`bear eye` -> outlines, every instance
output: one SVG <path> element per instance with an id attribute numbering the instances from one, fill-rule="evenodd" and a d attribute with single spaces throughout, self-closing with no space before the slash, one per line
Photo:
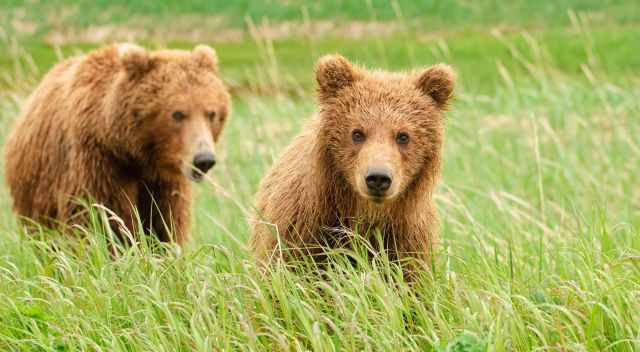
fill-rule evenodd
<path id="1" fill-rule="evenodd" d="M 360 130 L 357 129 L 352 132 L 352 139 L 354 143 L 360 143 L 364 142 L 365 138 L 365 137 L 364 133 Z"/>
<path id="2" fill-rule="evenodd" d="M 172 115 L 173 119 L 175 119 L 177 121 L 181 121 L 185 119 L 186 118 L 186 114 L 180 111 L 174 111 Z"/>
<path id="3" fill-rule="evenodd" d="M 212 112 L 208 112 L 207 115 L 208 118 L 213 121 L 216 117 L 216 112 L 214 111 L 210 111 Z"/>
<path id="4" fill-rule="evenodd" d="M 410 139 L 408 134 L 404 132 L 401 132 L 397 134 L 396 139 L 396 143 L 402 145 L 406 145 L 409 141 Z"/>

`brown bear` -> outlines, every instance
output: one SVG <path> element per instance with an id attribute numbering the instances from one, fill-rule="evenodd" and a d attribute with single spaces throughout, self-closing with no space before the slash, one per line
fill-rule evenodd
<path id="1" fill-rule="evenodd" d="M 26 103 L 21 114 L 6 143 L 6 176 L 13 200 L 13 209 L 18 215 L 49 227 L 65 228 L 69 225 L 86 223 L 87 213 L 81 202 L 86 201 L 99 204 L 109 209 L 116 215 L 110 222 L 114 231 L 123 238 L 124 230 L 134 235 L 143 231 L 153 232 L 161 241 L 174 241 L 183 245 L 189 238 L 191 192 L 189 180 L 198 181 L 215 163 L 214 143 L 218 140 L 230 110 L 230 97 L 218 74 L 218 60 L 214 49 L 201 45 L 192 51 L 166 50 L 151 52 L 132 44 L 122 44 L 100 48 L 85 55 L 62 61 L 49 72 Z"/>
<path id="2" fill-rule="evenodd" d="M 383 236 L 382 246 L 392 260 L 414 262 L 428 259 L 438 236 L 438 222 L 432 193 L 439 177 L 443 140 L 443 114 L 451 98 L 455 80 L 454 71 L 447 65 L 439 64 L 416 73 L 406 74 L 367 70 L 354 66 L 343 57 L 337 55 L 321 57 L 316 68 L 318 90 L 319 112 L 302 133 L 295 138 L 262 181 L 257 196 L 257 218 L 253 227 L 251 249 L 263 264 L 274 258 L 290 258 L 289 253 L 322 256 L 322 247 L 345 246 L 345 229 L 358 230 L 360 234 L 377 232 Z"/>

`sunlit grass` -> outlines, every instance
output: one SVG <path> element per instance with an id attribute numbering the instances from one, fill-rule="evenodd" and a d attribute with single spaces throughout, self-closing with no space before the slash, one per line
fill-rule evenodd
<path id="1" fill-rule="evenodd" d="M 234 97 L 234 108 L 219 148 L 222 160 L 196 192 L 194 239 L 182 252 L 171 245 L 159 252 L 152 241 L 144 241 L 114 256 L 109 249 L 108 232 L 97 223 L 86 228 L 82 241 L 46 231 L 26 236 L 15 223 L 6 187 L 0 188 L 0 350 L 88 350 L 340 350 L 529 351 L 534 350 L 631 351 L 640 349 L 640 198 L 637 191 L 640 184 L 640 94 L 636 56 L 623 57 L 632 45 L 633 28 L 618 33 L 583 28 L 579 35 L 555 29 L 531 36 L 521 31 L 507 35 L 486 32 L 447 37 L 445 45 L 416 46 L 411 58 L 405 46 L 382 41 L 384 51 L 378 56 L 375 42 L 318 41 L 311 52 L 309 43 L 256 41 L 216 47 L 231 73 L 228 78 L 243 90 Z M 404 283 L 399 269 L 380 255 L 372 263 L 361 253 L 331 253 L 332 265 L 320 272 L 310 263 L 274 267 L 262 274 L 246 250 L 253 197 L 261 176 L 315 110 L 311 67 L 314 55 L 337 50 L 372 66 L 406 68 L 441 61 L 450 62 L 460 70 L 461 87 L 447 119 L 444 172 L 436 197 L 442 220 L 442 244 L 432 268 L 413 287 Z M 0 136 L 2 141 L 18 112 L 19 105 L 55 57 L 54 52 L 7 39 L 2 45 L 15 47 L 3 57 L 0 99 Z M 269 71 L 291 76 L 275 82 Z M 96 207 L 95 217 L 104 216 Z"/>

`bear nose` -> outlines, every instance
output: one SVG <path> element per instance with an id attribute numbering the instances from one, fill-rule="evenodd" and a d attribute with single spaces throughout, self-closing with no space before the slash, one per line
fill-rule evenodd
<path id="1" fill-rule="evenodd" d="M 197 170 L 204 174 L 213 167 L 216 163 L 216 159 L 214 154 L 209 152 L 205 152 L 196 154 L 193 160 L 193 164 Z"/>
<path id="2" fill-rule="evenodd" d="M 392 181 L 391 175 L 389 171 L 381 169 L 370 169 L 366 175 L 365 179 L 367 186 L 371 192 L 379 194 L 385 192 L 390 188 Z"/>

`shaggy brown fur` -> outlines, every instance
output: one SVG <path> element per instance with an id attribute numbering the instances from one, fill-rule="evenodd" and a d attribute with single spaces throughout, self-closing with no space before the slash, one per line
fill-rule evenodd
<path id="1" fill-rule="evenodd" d="M 344 231 L 331 231 L 336 228 L 345 227 L 353 230 L 357 226 L 361 233 L 374 229 L 380 230 L 384 237 L 384 248 L 392 259 L 427 259 L 437 239 L 437 214 L 432 195 L 439 175 L 443 137 L 443 115 L 453 91 L 455 76 L 450 67 L 440 64 L 418 73 L 404 74 L 365 70 L 351 65 L 345 58 L 338 56 L 326 56 L 317 63 L 316 76 L 319 86 L 318 96 L 320 112 L 291 144 L 262 181 L 257 197 L 258 220 L 254 226 L 251 244 L 254 254 L 262 261 L 267 261 L 273 256 L 280 257 L 284 248 L 303 249 L 307 254 L 318 255 L 320 245 L 336 246 L 345 244 Z M 382 169 L 392 180 L 387 190 L 377 191 L 368 187 L 368 176 Z"/>
<path id="2" fill-rule="evenodd" d="M 194 171 L 192 164 L 199 152 L 213 157 L 214 143 L 218 139 L 230 110 L 230 98 L 218 75 L 217 57 L 212 48 L 197 46 L 193 52 L 167 50 L 151 52 L 130 44 L 101 48 L 84 56 L 68 59 L 55 66 L 45 77 L 28 101 L 6 144 L 6 175 L 13 199 L 13 208 L 17 214 L 50 227 L 85 222 L 86 218 L 78 204 L 78 199 L 89 200 L 104 205 L 120 217 L 129 231 L 136 233 L 135 211 L 139 214 L 145 229 L 153 231 L 163 241 L 174 240 L 181 244 L 188 240 L 191 194 L 189 179 L 200 179 L 203 173 Z M 112 222 L 112 226 L 119 234 L 121 229 Z"/>

